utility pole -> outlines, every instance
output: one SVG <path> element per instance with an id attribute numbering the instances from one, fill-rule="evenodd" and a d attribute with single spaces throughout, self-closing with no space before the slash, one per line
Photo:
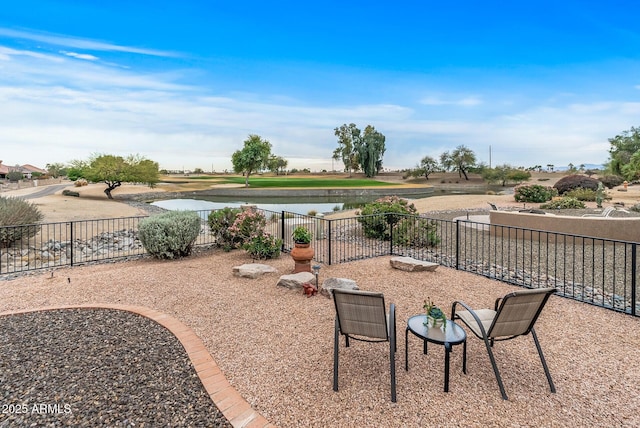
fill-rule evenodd
<path id="1" fill-rule="evenodd" d="M 491 149 L 491 145 L 489 145 L 489 169 L 491 169 L 492 161 L 491 155 L 492 157 Z"/>

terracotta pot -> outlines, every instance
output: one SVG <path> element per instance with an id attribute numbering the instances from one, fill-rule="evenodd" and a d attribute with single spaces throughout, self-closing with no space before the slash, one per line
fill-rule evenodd
<path id="1" fill-rule="evenodd" d="M 306 272 L 312 272 L 310 263 L 314 256 L 314 250 L 312 246 L 308 244 L 295 243 L 294 247 L 290 253 L 295 263 L 295 267 L 293 273 Z"/>

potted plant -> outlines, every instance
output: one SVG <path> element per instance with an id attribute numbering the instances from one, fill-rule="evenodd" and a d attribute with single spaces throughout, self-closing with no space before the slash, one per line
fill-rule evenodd
<path id="1" fill-rule="evenodd" d="M 311 272 L 311 263 L 310 263 L 314 256 L 314 250 L 311 246 L 312 232 L 307 228 L 303 226 L 297 226 L 292 233 L 292 238 L 294 242 L 294 247 L 291 252 L 291 255 L 294 260 L 295 264 L 293 273 L 306 272 Z"/>
<path id="2" fill-rule="evenodd" d="M 437 306 L 429 299 L 424 301 L 423 307 L 425 311 L 426 316 L 426 320 L 424 324 L 428 328 L 432 327 L 441 328 L 446 327 L 446 321 L 447 319 L 443 311 Z"/>

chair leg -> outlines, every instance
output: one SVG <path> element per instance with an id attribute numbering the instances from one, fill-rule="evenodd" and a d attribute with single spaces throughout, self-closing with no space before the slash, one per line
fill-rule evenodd
<path id="1" fill-rule="evenodd" d="M 490 341 L 485 337 L 484 340 L 489 356 L 499 388 L 503 399 L 508 401 L 508 397 L 505 391 L 504 387 L 497 365 L 492 351 Z"/>
<path id="2" fill-rule="evenodd" d="M 338 392 L 338 373 L 339 343 L 339 326 L 337 318 L 335 321 L 334 334 L 334 363 L 333 372 L 334 370 L 333 377 L 333 390 Z"/>
<path id="3" fill-rule="evenodd" d="M 535 343 L 538 352 L 545 372 L 550 388 L 551 392 L 555 394 L 556 390 L 553 382 L 545 359 L 535 331 L 532 327 L 531 329 L 531 333 Z"/>

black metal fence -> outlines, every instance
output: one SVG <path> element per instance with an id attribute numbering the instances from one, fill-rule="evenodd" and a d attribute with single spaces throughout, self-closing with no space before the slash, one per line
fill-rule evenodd
<path id="1" fill-rule="evenodd" d="M 640 312 L 638 297 L 638 243 L 612 240 L 476 222 L 468 220 L 442 220 L 421 216 L 406 216 L 395 214 L 334 219 L 284 212 L 260 210 L 268 220 L 266 231 L 283 239 L 283 251 L 288 252 L 293 248 L 291 233 L 296 226 L 305 226 L 314 233 L 315 262 L 334 264 L 386 255 L 407 256 L 474 273 L 512 284 L 530 288 L 555 287 L 561 295 L 580 301 L 637 316 Z M 139 221 L 145 217 L 124 218 L 80 221 L 30 225 L 40 230 L 34 237 L 20 239 L 7 248 L 0 248 L 0 275 L 141 256 L 146 253 L 137 235 Z M 203 223 L 195 246 L 211 246 L 216 244 L 206 221 L 210 211 L 198 211 Z M 3 226 L 0 230 L 0 236 L 16 231 Z"/>

